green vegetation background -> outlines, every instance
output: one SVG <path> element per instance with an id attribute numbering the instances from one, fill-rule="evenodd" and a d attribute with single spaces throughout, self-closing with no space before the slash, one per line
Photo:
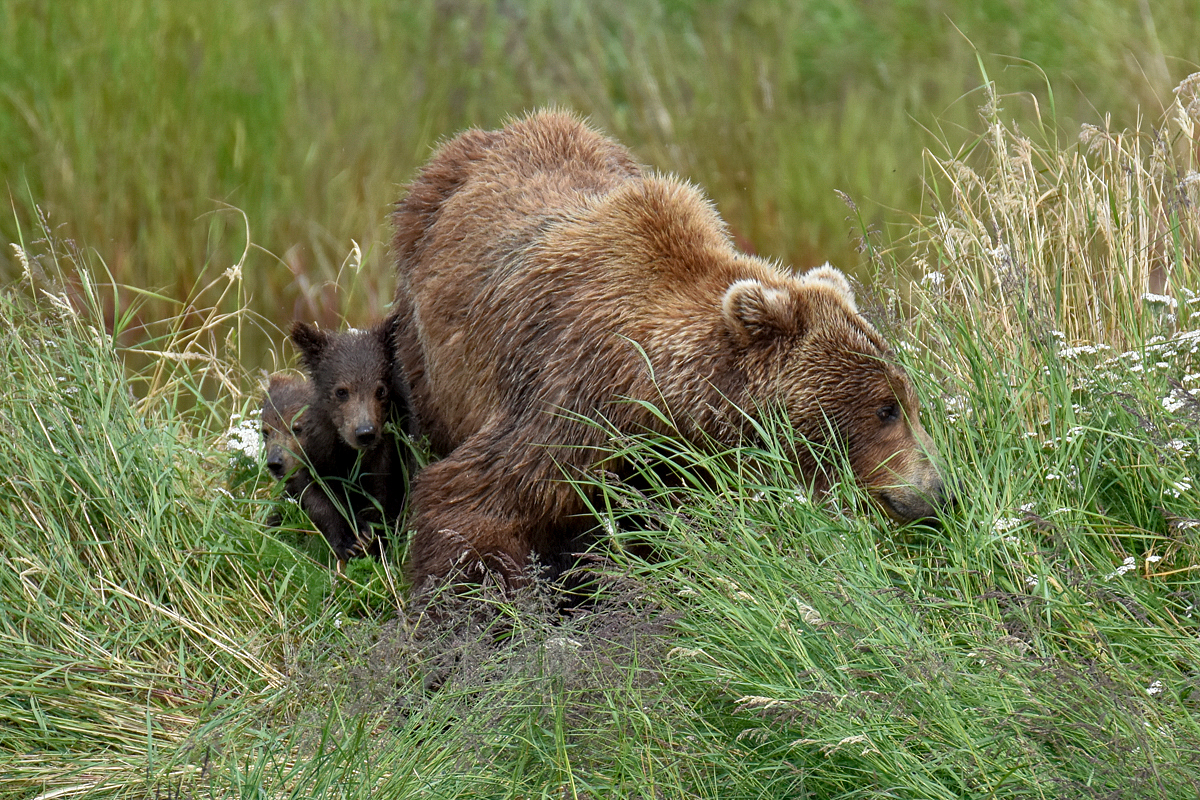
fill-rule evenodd
<path id="1" fill-rule="evenodd" d="M 255 249 L 247 263 L 246 290 L 265 323 L 285 328 L 293 317 L 360 324 L 376 317 L 392 295 L 386 248 L 388 207 L 437 141 L 467 126 L 499 126 L 506 118 L 549 103 L 575 108 L 630 147 L 642 161 L 703 185 L 746 247 L 802 268 L 828 260 L 853 271 L 860 267 L 838 190 L 858 200 L 870 225 L 895 224 L 922 208 L 922 147 L 957 147 L 970 138 L 982 83 L 976 52 L 1008 92 L 1032 92 L 1008 112 L 1028 120 L 1036 109 L 1074 132 L 1080 122 L 1131 127 L 1140 111 L 1157 117 L 1174 86 L 1200 62 L 1200 17 L 1193 1 L 1109 2 L 1105 0 L 882 2 L 839 0 L 720 2 L 712 0 L 487 0 L 207 2 L 4 0 L 0 5 L 0 171 L 11 212 L 0 215 L 0 233 L 7 242 L 34 228 L 39 206 L 53 230 L 99 252 L 115 281 L 183 299 L 207 276 L 238 261 L 246 242 L 245 212 Z M 280 338 L 249 339 L 243 360 L 271 367 L 265 349 Z M 362 272 L 337 280 L 354 240 L 364 252 Z M 165 306 L 152 302 L 133 322 L 164 316 Z"/>
<path id="2" fill-rule="evenodd" d="M 718 797 L 723 798 L 1180 798 L 1200 792 L 1200 135 L 1200 16 L 1191 2 L 530 2 L 0 2 L 0 169 L 8 194 L 0 342 L 0 798 Z M 826 498 L 806 497 L 788 463 L 791 433 L 764 420 L 766 447 L 711 455 L 670 441 L 617 443 L 645 472 L 642 492 L 607 485 L 595 511 L 610 529 L 598 598 L 578 613 L 561 613 L 549 588 L 452 600 L 447 619 L 420 618 L 407 603 L 399 549 L 334 577 L 326 550 L 294 509 L 278 532 L 261 524 L 277 503 L 255 453 L 257 370 L 285 359 L 279 331 L 294 317 L 360 324 L 379 314 L 391 297 L 386 211 L 437 139 L 548 103 L 575 107 L 653 166 L 683 174 L 706 189 L 745 246 L 801 268 L 829 259 L 863 279 L 860 301 L 910 368 L 960 502 L 937 530 L 889 525 L 848 482 Z M 656 485 L 663 463 L 674 464 L 680 485 Z"/>

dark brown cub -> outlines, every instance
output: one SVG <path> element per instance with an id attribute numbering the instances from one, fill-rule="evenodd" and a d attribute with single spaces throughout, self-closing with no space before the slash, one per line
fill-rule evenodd
<path id="1" fill-rule="evenodd" d="M 302 321 L 294 324 L 290 334 L 312 386 L 311 405 L 305 416 L 303 448 L 309 470 L 323 489 L 324 502 L 302 503 L 340 560 L 377 550 L 376 527 L 390 528 L 400 516 L 406 494 L 407 450 L 386 427 L 390 421 L 396 432 L 412 433 L 407 384 L 392 359 L 393 316 L 369 329 L 326 332 Z"/>

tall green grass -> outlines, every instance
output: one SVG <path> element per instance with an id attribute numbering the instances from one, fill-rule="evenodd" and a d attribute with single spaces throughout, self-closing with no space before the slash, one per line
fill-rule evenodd
<path id="1" fill-rule="evenodd" d="M 912 371 L 959 502 L 935 528 L 891 526 L 847 481 L 825 497 L 808 496 L 787 463 L 790 431 L 772 428 L 764 447 L 732 450 L 719 459 L 670 441 L 617 443 L 647 466 L 635 490 L 610 484 L 597 507 L 619 533 L 598 550 L 598 596 L 572 611 L 544 584 L 507 598 L 488 591 L 447 600 L 453 613 L 429 618 L 408 607 L 398 551 L 334 577 L 322 545 L 295 513 L 281 532 L 264 529 L 273 491 L 253 453 L 254 381 L 237 356 L 261 318 L 253 309 L 255 214 L 237 215 L 238 246 L 173 297 L 128 287 L 118 291 L 106 242 L 74 247 L 51 225 L 23 227 L 12 236 L 16 281 L 0 292 L 0 544 L 0 797 L 452 797 L 1173 798 L 1195 796 L 1200 765 L 1200 538 L 1200 303 L 1195 82 L 1170 95 L 1166 115 L 1067 138 L 1058 119 L 1015 124 L 1005 109 L 1025 100 L 989 88 L 961 146 L 949 136 L 925 155 L 926 205 L 877 232 L 862 205 L 850 209 L 865 245 L 861 301 Z M 678 465 L 676 479 L 658 483 L 665 457 Z M 139 331 L 150 303 L 168 310 Z"/>

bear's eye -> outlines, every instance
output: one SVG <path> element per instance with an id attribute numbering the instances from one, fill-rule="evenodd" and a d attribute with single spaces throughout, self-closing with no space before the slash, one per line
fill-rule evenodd
<path id="1" fill-rule="evenodd" d="M 294 425 L 292 428 L 293 435 L 298 437 L 302 435 L 303 430 L 302 426 L 298 425 Z"/>
<path id="2" fill-rule="evenodd" d="M 269 430 L 268 428 L 264 426 L 261 431 L 262 436 L 264 439 L 268 438 L 269 434 Z"/>
<path id="3" fill-rule="evenodd" d="M 877 416 L 880 421 L 884 423 L 888 423 L 896 421 L 900 418 L 900 408 L 893 404 L 884 406 L 877 411 Z"/>
<path id="4" fill-rule="evenodd" d="M 335 390 L 335 395 L 338 400 L 344 400 L 348 399 L 349 395 L 349 390 L 343 387 L 340 387 Z"/>
<path id="5" fill-rule="evenodd" d="M 377 399 L 381 401 L 385 400 L 386 398 L 387 391 L 385 387 L 381 385 L 382 386 L 377 387 L 375 394 Z"/>

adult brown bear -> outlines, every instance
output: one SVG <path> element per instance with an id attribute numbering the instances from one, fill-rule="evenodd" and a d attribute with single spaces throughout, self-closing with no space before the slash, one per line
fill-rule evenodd
<path id="1" fill-rule="evenodd" d="M 880 335 L 858 314 L 846 277 L 828 266 L 801 274 L 737 251 L 716 211 L 697 189 L 673 177 L 644 172 L 623 147 L 566 113 L 543 110 L 495 131 L 470 130 L 445 143 L 416 177 L 395 212 L 397 356 L 410 382 L 414 412 L 440 459 L 423 470 L 412 485 L 410 573 L 416 587 L 459 568 L 489 566 L 510 580 L 521 580 L 531 552 L 548 558 L 560 553 L 589 525 L 577 487 L 562 478 L 587 472 L 604 456 L 607 437 L 599 419 L 623 432 L 667 431 L 646 403 L 669 410 L 678 434 L 692 441 L 734 445 L 743 439 L 749 423 L 743 411 L 780 407 L 800 434 L 816 442 L 827 441 L 831 428 L 856 475 L 886 510 L 900 521 L 931 517 L 944 493 L 931 441 L 919 422 L 917 395 Z M 820 465 L 801 454 L 800 470 L 815 478 Z"/>

